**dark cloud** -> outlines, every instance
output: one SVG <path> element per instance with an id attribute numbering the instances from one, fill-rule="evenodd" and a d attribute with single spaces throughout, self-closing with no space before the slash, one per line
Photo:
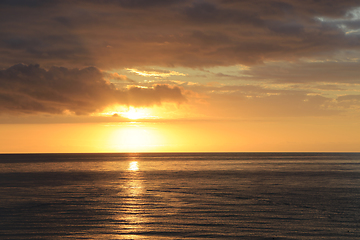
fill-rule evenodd
<path id="1" fill-rule="evenodd" d="M 29 58 L 33 58 L 46 60 L 59 59 L 65 60 L 67 61 L 74 57 L 80 60 L 82 56 L 86 56 L 82 59 L 85 60 L 88 53 L 86 49 L 82 45 L 75 36 L 71 35 L 67 35 L 48 35 L 41 38 L 35 37 L 20 37 L 16 36 L 7 38 L 3 40 L 3 46 L 9 50 L 14 50 L 14 56 L 18 54 L 24 59 Z"/>
<path id="2" fill-rule="evenodd" d="M 240 77 L 238 78 L 255 80 L 270 81 L 280 83 L 300 83 L 323 82 L 331 82 L 336 83 L 336 82 L 357 84 L 360 83 L 360 70 L 359 63 L 355 61 L 353 62 L 340 61 L 310 62 L 299 62 L 293 63 L 277 62 L 255 66 L 247 70 L 240 71 L 242 72 L 240 73 L 249 77 Z"/>
<path id="3" fill-rule="evenodd" d="M 120 0 L 114 1 L 115 0 L 109 2 L 117 3 L 123 7 L 132 8 L 143 8 L 160 7 L 169 6 L 183 2 L 186 2 L 183 0 L 154 0 L 148 1 L 150 0 Z"/>
<path id="4" fill-rule="evenodd" d="M 1 2 L 0 0 L 0 5 L 4 5 L 26 7 L 39 7 L 49 5 L 51 5 L 59 1 L 55 0 L 56 1 L 39 0 L 2 0 Z"/>
<path id="5" fill-rule="evenodd" d="M 219 0 L 222 4 L 230 8 L 237 8 L 241 7 L 244 9 L 251 11 L 256 11 L 262 14 L 260 15 L 270 16 L 274 16 L 280 18 L 285 15 L 292 15 L 291 17 L 295 18 L 303 16 L 316 16 L 320 15 L 324 16 L 337 18 L 343 16 L 350 8 L 359 6 L 358 0 L 347 0 L 343 1 L 333 0 L 304 0 L 300 1 L 294 0 L 259 0 L 255 1 L 239 0 Z M 259 8 L 256 10 L 256 6 Z"/>
<path id="6" fill-rule="evenodd" d="M 187 7 L 184 12 L 186 17 L 188 18 L 190 22 L 194 23 L 218 25 L 227 24 L 248 24 L 256 26 L 263 26 L 264 22 L 256 12 L 251 12 L 246 10 L 242 10 L 241 8 L 236 9 L 228 8 L 223 8 L 222 6 L 215 3 L 210 3 L 203 1 L 199 2 L 195 1 L 191 7 Z"/>
<path id="7" fill-rule="evenodd" d="M 146 106 L 159 105 L 163 102 L 172 102 L 181 103 L 187 101 L 178 87 L 171 88 L 167 85 L 157 85 L 152 88 L 140 89 L 142 88 L 134 87 L 127 89 L 118 89 L 112 84 L 105 81 L 104 76 L 96 67 L 90 67 L 82 69 L 70 69 L 62 67 L 53 67 L 48 70 L 42 68 L 38 65 L 28 65 L 18 64 L 7 69 L 0 71 L 0 113 L 43 113 L 60 114 L 67 111 L 79 114 L 87 114 L 97 112 L 102 110 L 106 107 L 116 104 L 139 106 Z"/>
<path id="8" fill-rule="evenodd" d="M 28 64 L 39 63 L 47 67 L 54 65 L 73 67 L 97 66 L 103 69 L 143 66 L 175 66 L 198 67 L 241 64 L 251 65 L 274 60 L 296 60 L 302 57 L 324 56 L 329 57 L 341 50 L 360 51 L 360 34 L 345 33 L 343 25 L 347 30 L 357 30 L 360 22 L 350 10 L 360 6 L 359 2 L 354 0 L 334 1 L 323 1 L 307 0 L 303 1 L 287 0 L 229 1 L 216 0 L 200 1 L 166 1 L 162 0 L 152 1 L 139 0 L 129 1 L 102 0 L 84 1 L 19 1 L 3 1 L 0 10 L 0 66 L 7 67 L 20 62 Z"/>
<path id="9" fill-rule="evenodd" d="M 302 24 L 295 22 L 286 22 L 274 21 L 268 23 L 268 28 L 273 32 L 277 34 L 286 35 L 297 35 L 304 34 L 304 27 Z"/>
<path id="10" fill-rule="evenodd" d="M 183 4 L 187 2 L 187 0 L 150 0 L 152 1 L 146 0 L 78 0 L 78 2 L 82 2 L 82 4 L 91 3 L 98 5 L 107 5 L 120 6 L 124 8 L 135 9 L 150 9 L 156 7 L 160 8 L 172 6 L 172 5 Z M 69 3 L 73 2 L 70 0 L 68 0 Z"/>

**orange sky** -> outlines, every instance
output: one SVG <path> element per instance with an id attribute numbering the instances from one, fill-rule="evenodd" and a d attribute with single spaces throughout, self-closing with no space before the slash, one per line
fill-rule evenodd
<path id="1" fill-rule="evenodd" d="M 0 153 L 33 152 L 122 152 L 271 151 L 360 151 L 360 64 L 360 5 L 357 0 L 333 1 L 329 4 L 313 0 L 300 1 L 290 0 L 229 1 L 215 0 L 194 1 L 163 0 L 75 1 L 3 1 L 0 5 L 0 132 Z"/>

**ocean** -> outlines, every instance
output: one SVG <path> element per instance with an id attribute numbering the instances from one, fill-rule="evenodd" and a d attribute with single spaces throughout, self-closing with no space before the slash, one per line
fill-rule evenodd
<path id="1" fill-rule="evenodd" d="M 0 239 L 6 239 L 360 239 L 360 153 L 138 153 L 124 154 L 0 154 Z"/>

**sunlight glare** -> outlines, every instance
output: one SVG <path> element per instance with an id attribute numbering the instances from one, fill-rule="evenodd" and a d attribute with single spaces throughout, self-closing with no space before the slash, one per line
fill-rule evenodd
<path id="1" fill-rule="evenodd" d="M 131 171 L 138 171 L 139 170 L 138 163 L 137 161 L 133 161 L 129 163 L 129 165 L 128 170 Z"/>
<path id="2" fill-rule="evenodd" d="M 128 111 L 126 112 L 122 112 L 121 115 L 129 119 L 134 120 L 144 118 L 146 118 L 148 114 L 144 109 L 135 109 L 134 107 L 130 107 Z"/>
<path id="3" fill-rule="evenodd" d="M 109 139 L 108 145 L 113 151 L 120 152 L 140 152 L 153 151 L 157 149 L 160 145 L 161 140 L 161 136 L 159 134 L 155 129 L 140 123 L 124 123 L 113 131 Z"/>

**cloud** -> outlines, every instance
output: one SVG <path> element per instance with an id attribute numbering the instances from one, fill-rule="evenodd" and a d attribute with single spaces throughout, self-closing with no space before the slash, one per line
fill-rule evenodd
<path id="1" fill-rule="evenodd" d="M 0 9 L 0 49 L 1 55 L 0 66 L 7 67 L 22 62 L 28 64 L 39 63 L 46 68 L 55 65 L 71 68 L 76 67 L 96 66 L 106 70 L 114 68 L 134 68 L 142 66 L 170 66 L 203 67 L 241 64 L 252 65 L 270 61 L 293 61 L 303 57 L 331 57 L 339 51 L 360 51 L 360 35 L 355 32 L 351 34 L 346 34 L 359 28 L 359 20 L 354 17 L 357 13 L 354 9 L 360 5 L 356 0 L 333 1 L 329 2 L 310 0 L 303 1 L 287 0 L 233 1 L 228 0 L 188 1 L 150 1 L 140 0 L 134 1 L 95 0 L 91 1 L 50 1 L 2 1 Z M 342 27 L 346 26 L 347 31 Z"/>
<path id="2" fill-rule="evenodd" d="M 267 117 L 277 118 L 280 117 L 298 117 L 321 116 L 333 116 L 338 115 L 340 111 L 332 107 L 331 104 L 332 99 L 318 95 L 312 96 L 300 91 L 297 93 L 282 91 L 281 93 L 257 94 L 251 93 L 247 94 L 239 92 L 227 94 L 217 94 L 208 99 L 213 107 L 213 115 L 236 118 Z"/>
<path id="3" fill-rule="evenodd" d="M 1 73 L 0 92 L 0 112 L 54 113 L 73 112 L 80 114 L 87 114 L 99 111 L 112 104 L 149 106 L 167 101 L 179 103 L 186 101 L 183 89 L 210 96 L 207 100 L 213 104 L 233 112 L 242 109 L 253 113 L 263 111 L 269 114 L 328 114 L 331 107 L 328 103 L 334 100 L 338 95 L 357 94 L 349 88 L 359 83 L 360 40 L 359 27 L 359 0 L 331 1 L 305 0 L 268 0 L 248 1 L 226 0 L 171 0 L 167 1 L 125 0 L 33 1 L 15 0 L 0 2 L 0 65 Z M 219 88 L 202 87 L 207 80 L 232 85 L 250 83 L 249 86 L 231 86 Z M 207 67 L 241 65 L 249 67 L 227 71 L 223 68 L 213 69 Z M 176 84 L 174 80 L 195 83 L 169 87 Z M 257 84 L 268 84 L 268 89 L 252 86 Z M 284 92 L 278 90 L 281 84 L 289 86 Z M 290 103 L 294 106 L 302 106 L 299 111 L 292 110 Z M 200 80 L 193 72 L 205 74 Z M 289 84 L 297 84 L 293 89 L 303 91 L 291 91 Z M 339 98 L 337 104 L 351 101 Z M 120 88 L 133 83 L 133 88 Z M 142 76 L 152 79 L 145 83 Z M 158 86 L 151 86 L 157 78 Z M 320 95 L 308 96 L 309 92 Z M 200 69 L 211 69 L 207 73 Z M 40 63 L 42 68 L 33 64 Z M 171 85 L 159 85 L 166 82 Z M 345 87 L 338 83 L 350 85 Z M 135 79 L 137 83 L 125 75 Z M 223 102 L 224 106 L 215 102 Z"/>
<path id="4" fill-rule="evenodd" d="M 186 101 L 179 88 L 166 85 L 155 85 L 154 87 L 145 89 L 134 86 L 128 89 L 118 89 L 112 84 L 104 80 L 104 76 L 100 70 L 94 67 L 90 67 L 82 69 L 70 69 L 62 67 L 52 67 L 48 70 L 42 68 L 38 65 L 27 65 L 19 64 L 0 71 L 0 113 L 24 113 L 33 114 L 40 113 L 61 114 L 65 112 L 73 112 L 79 115 L 84 114 L 88 114 L 100 111 L 107 107 L 115 104 L 119 104 L 131 106 L 146 106 L 159 105 L 163 102 L 174 102 L 179 104 Z"/>
<path id="5" fill-rule="evenodd" d="M 179 3 L 185 0 L 154 0 L 150 1 L 146 0 L 106 0 L 102 2 L 105 2 L 118 4 L 121 6 L 125 8 L 135 8 L 146 9 L 156 7 L 161 7 L 174 5 Z"/>
<path id="6" fill-rule="evenodd" d="M 42 0 L 3 0 L 2 2 L 1 0 L 1 5 L 19 6 L 34 7 L 40 7 L 45 5 L 52 4 L 57 2 L 57 0 L 49 2 L 50 1 Z"/>
<path id="7" fill-rule="evenodd" d="M 163 102 L 172 102 L 181 103 L 186 101 L 185 97 L 182 94 L 180 88 L 176 87 L 170 88 L 166 85 L 156 85 L 153 89 L 132 87 L 128 90 L 128 94 L 129 98 L 128 101 L 134 106 L 144 106 L 159 105 Z"/>
<path id="8" fill-rule="evenodd" d="M 132 69 L 127 68 L 126 70 L 132 73 L 145 77 L 154 77 L 163 78 L 167 78 L 171 76 L 186 76 L 187 74 L 182 73 L 174 71 L 162 70 L 148 69 L 144 70 Z"/>
<path id="9" fill-rule="evenodd" d="M 337 116 L 351 110 L 346 104 L 341 105 L 336 101 L 336 97 L 327 96 L 323 96 L 319 93 L 308 90 L 302 90 L 290 88 L 286 89 L 282 88 L 278 89 L 257 85 L 210 86 L 206 85 L 193 85 L 184 87 L 186 92 L 199 94 L 188 95 L 189 102 L 194 104 L 198 108 L 196 112 L 210 118 L 231 119 L 272 118 L 292 117 Z M 356 97 L 352 97 L 352 103 L 354 103 Z M 341 97 L 338 101 L 346 102 Z"/>
<path id="10" fill-rule="evenodd" d="M 121 75 L 115 72 L 114 73 L 102 72 L 103 75 L 105 79 L 112 80 L 120 81 L 124 82 L 128 82 L 135 83 L 135 81 L 131 79 L 130 79 L 125 75 Z"/>
<path id="11" fill-rule="evenodd" d="M 292 62 L 271 62 L 256 66 L 253 66 L 247 69 L 238 72 L 238 77 L 232 76 L 235 79 L 244 79 L 258 81 L 264 81 L 280 83 L 305 83 L 322 82 L 335 83 L 339 82 L 344 83 L 356 84 L 360 83 L 359 74 L 360 76 L 359 60 L 355 59 L 351 61 L 338 60 L 334 59 L 333 61 L 299 61 L 291 63 Z"/>
<path id="12" fill-rule="evenodd" d="M 360 108 L 360 95 L 342 95 L 344 96 L 340 96 L 336 99 L 339 106 L 347 108 Z"/>

